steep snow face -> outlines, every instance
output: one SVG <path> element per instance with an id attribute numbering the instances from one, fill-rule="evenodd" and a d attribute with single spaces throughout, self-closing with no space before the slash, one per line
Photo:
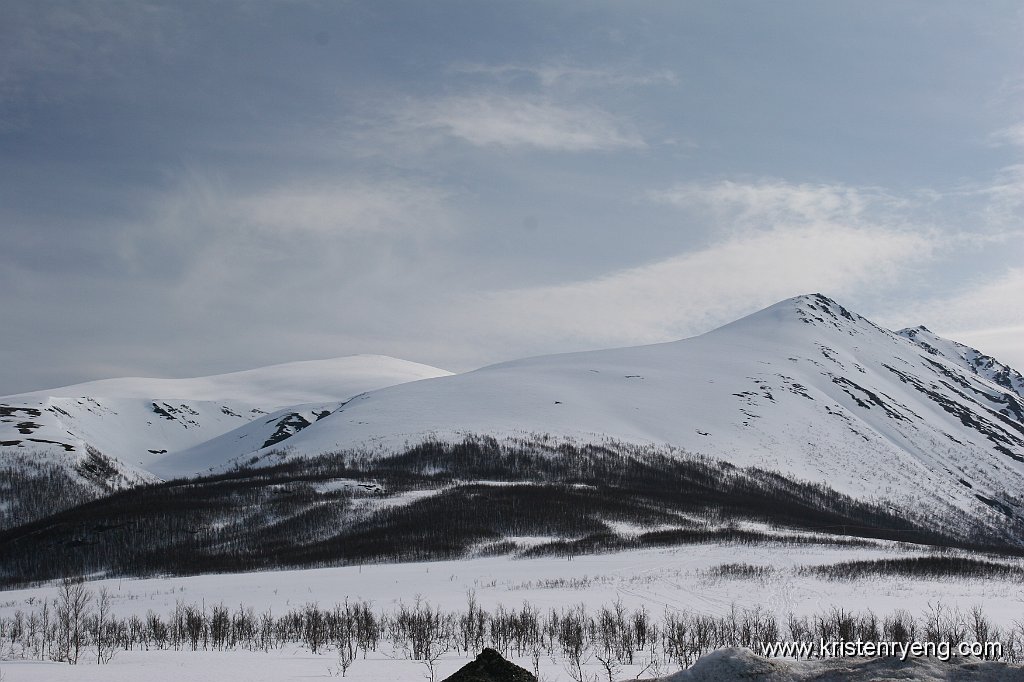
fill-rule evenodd
<path id="1" fill-rule="evenodd" d="M 1001 363 L 994 358 L 966 345 L 940 337 L 923 326 L 901 330 L 899 334 L 912 341 L 934 356 L 941 357 L 965 368 L 985 378 L 1006 390 L 1011 391 L 1024 398 L 1024 376 L 1014 369 Z"/>
<path id="2" fill-rule="evenodd" d="M 132 481 L 144 479 L 152 462 L 159 456 L 193 447 L 256 420 L 264 420 L 273 412 L 298 403 L 320 403 L 306 411 L 325 414 L 353 395 L 391 385 L 451 374 L 437 368 L 384 356 L 358 355 L 319 361 L 297 362 L 220 375 L 186 379 L 158 379 L 130 378 L 105 380 L 0 398 L 0 449 L 59 456 L 71 464 L 79 464 L 91 449 L 117 461 Z M 288 423 L 275 424 L 263 439 L 249 450 L 268 445 L 278 431 L 289 436 L 311 423 L 305 418 L 282 418 Z"/>
<path id="3" fill-rule="evenodd" d="M 673 446 L 747 465 L 760 466 L 823 483 L 859 498 L 887 498 L 910 506 L 922 501 L 991 513 L 1018 513 L 1024 482 L 1024 401 L 987 378 L 876 325 L 822 295 L 793 298 L 701 336 L 658 345 L 538 357 L 490 366 L 473 372 L 382 389 L 356 398 L 281 444 L 295 454 L 313 454 L 347 448 L 361 448 L 385 454 L 428 438 L 454 438 L 470 433 L 509 437 L 536 434 L 593 441 L 605 438 Z M 164 472 L 186 473 L 195 462 L 176 462 L 169 456 L 160 462 Z"/>

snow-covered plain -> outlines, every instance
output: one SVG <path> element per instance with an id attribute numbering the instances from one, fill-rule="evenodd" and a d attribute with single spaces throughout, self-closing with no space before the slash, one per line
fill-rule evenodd
<path id="1" fill-rule="evenodd" d="M 482 607 L 491 611 L 499 605 L 518 610 L 527 601 L 543 610 L 583 604 L 592 611 L 620 600 L 629 609 L 644 607 L 657 618 L 669 610 L 721 615 L 733 608 L 762 606 L 783 622 L 788 614 L 822 614 L 835 605 L 855 612 L 870 609 L 882 617 L 901 607 L 918 617 L 937 604 L 964 611 L 980 605 L 996 625 L 1009 626 L 1024 615 L 1024 591 L 1020 582 L 987 579 L 927 580 L 894 577 L 835 582 L 796 573 L 796 567 L 860 559 L 886 558 L 913 555 L 914 551 L 884 541 L 868 548 L 756 546 L 724 544 L 558 558 L 518 560 L 500 556 L 467 560 L 132 580 L 105 580 L 88 583 L 92 590 L 105 585 L 112 593 L 115 614 L 144 616 L 148 610 L 167 615 L 177 603 L 244 605 L 281 613 L 315 601 L 325 608 L 348 599 L 370 601 L 377 611 L 393 611 L 400 602 L 411 605 L 417 597 L 450 611 L 464 609 L 470 589 Z M 108 666 L 9 661 L 1 664 L 9 682 L 17 680 L 112 680 L 145 679 L 155 682 L 199 679 L 292 680 L 329 677 L 329 667 L 336 666 L 335 653 L 314 654 L 294 646 L 268 653 L 241 651 L 212 652 L 168 651 L 119 652 Z M 385 643 L 378 652 L 354 662 L 346 677 L 354 681 L 423 679 L 424 664 L 392 654 Z M 54 599 L 58 590 L 53 586 L 0 592 L 0 617 L 37 608 L 42 599 Z M 748 563 L 772 568 L 768 574 L 755 579 L 725 579 L 708 572 L 718 565 Z M 562 661 L 543 658 L 540 671 L 550 681 L 570 679 Z M 467 663 L 465 655 L 451 653 L 441 659 L 438 680 Z M 623 667 L 618 679 L 632 679 L 644 666 Z M 600 664 L 592 658 L 584 670 L 599 675 Z M 531 661 L 512 657 L 513 661 L 530 670 Z"/>

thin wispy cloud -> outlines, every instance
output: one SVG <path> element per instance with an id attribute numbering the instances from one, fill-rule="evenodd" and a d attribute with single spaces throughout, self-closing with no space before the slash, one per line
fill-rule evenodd
<path id="1" fill-rule="evenodd" d="M 902 326 L 923 324 L 938 333 L 966 344 L 972 345 L 1010 365 L 1019 371 L 1024 371 L 1024 348 L 1021 343 L 1024 333 L 1024 268 L 1014 267 L 1001 273 L 965 283 L 960 290 L 914 304 L 898 312 L 893 310 L 887 317 L 894 318 L 898 313 L 903 319 Z"/>
<path id="2" fill-rule="evenodd" d="M 190 45 L 178 7 L 153 2 L 137 1 L 100 0 L 88 3 L 5 3 L 0 15 L 0 86 L 14 89 L 25 96 L 51 98 L 60 97 L 49 78 L 72 75 L 80 88 L 103 79 L 118 78 L 128 68 L 118 57 L 124 50 L 143 48 L 153 60 L 167 59 Z"/>
<path id="3" fill-rule="evenodd" d="M 991 139 L 995 145 L 1008 145 L 1024 147 L 1024 121 L 1004 128 L 992 134 Z"/>
<path id="4" fill-rule="evenodd" d="M 435 131 L 478 147 L 519 148 L 572 152 L 603 151 L 645 147 L 644 140 L 631 125 L 598 108 L 580 105 L 561 105 L 541 98 L 494 95 L 452 97 L 436 101 L 415 103 L 400 115 L 401 126 L 412 131 Z"/>
<path id="5" fill-rule="evenodd" d="M 1022 227 L 1021 217 L 1024 212 L 1024 163 L 1005 168 L 997 183 L 986 189 L 985 193 L 992 199 L 986 210 L 992 221 L 997 224 L 1009 225 L 1019 231 Z"/>
<path id="6" fill-rule="evenodd" d="M 1019 233 L 1024 227 L 1021 217 L 1024 206 L 1024 163 L 1003 167 L 992 177 L 982 182 L 975 182 L 959 187 L 949 194 L 972 204 L 980 219 L 970 228 L 979 233 Z"/>
<path id="7" fill-rule="evenodd" d="M 524 78 L 543 89 L 562 89 L 569 90 L 593 88 L 631 88 L 661 85 L 675 86 L 680 82 L 676 73 L 669 69 L 646 72 L 632 72 L 619 69 L 584 67 L 555 62 L 534 65 L 518 64 L 459 64 L 448 67 L 452 73 L 482 76 L 508 83 Z"/>
<path id="8" fill-rule="evenodd" d="M 875 189 L 787 183 L 777 180 L 750 184 L 734 182 L 682 185 L 649 193 L 652 199 L 682 209 L 710 209 L 722 237 L 707 247 L 583 281 L 497 292 L 478 298 L 479 312 L 494 325 L 508 319 L 507 335 L 519 333 L 555 339 L 590 340 L 609 345 L 662 341 L 695 334 L 783 298 L 822 289 L 838 296 L 855 292 L 862 296 L 896 286 L 914 267 L 929 262 L 944 246 L 943 238 L 931 227 L 905 228 L 894 210 L 904 202 Z"/>
<path id="9" fill-rule="evenodd" d="M 927 325 L 956 334 L 981 334 L 1010 327 L 1020 329 L 1024 324 L 1024 268 L 1016 267 L 992 277 L 980 278 L 965 285 L 962 290 L 935 300 L 926 301 L 910 308 L 910 315 L 925 321 Z"/>
<path id="10" fill-rule="evenodd" d="M 261 305 L 284 305 L 283 301 L 311 295 L 303 288 L 340 292 L 359 281 L 369 292 L 386 289 L 417 256 L 430 254 L 433 243 L 441 243 L 457 234 L 462 220 L 450 205 L 450 192 L 428 185 L 398 180 L 370 181 L 347 176 L 310 178 L 305 184 L 284 183 L 255 190 L 235 187 L 221 179 L 194 172 L 185 173 L 174 192 L 155 200 L 144 219 L 151 229 L 141 230 L 130 224 L 123 228 L 121 243 L 127 260 L 140 270 L 155 257 L 178 260 L 181 264 L 172 289 L 178 300 L 215 307 L 228 306 L 236 288 L 247 286 L 255 295 L 265 297 Z"/>
<path id="11" fill-rule="evenodd" d="M 906 200 L 893 196 L 878 188 L 863 188 L 834 184 L 791 183 L 773 179 L 756 182 L 740 182 L 727 180 L 711 183 L 685 183 L 648 193 L 651 199 L 684 209 L 711 211 L 720 222 L 727 218 L 733 222 L 775 225 L 780 223 L 813 222 L 840 220 L 848 222 L 863 220 L 868 210 L 892 210 L 906 206 Z"/>
<path id="12" fill-rule="evenodd" d="M 896 234 L 880 229 L 859 229 L 837 226 L 826 228 L 800 226 L 745 234 L 704 249 L 588 281 L 490 294 L 479 299 L 478 312 L 508 336 L 524 334 L 584 344 L 621 345 L 663 341 L 693 335 L 781 299 L 819 289 L 840 296 L 866 288 L 879 290 L 892 285 L 906 266 L 929 258 L 932 242 L 924 235 Z"/>
<path id="13" fill-rule="evenodd" d="M 343 178 L 331 183 L 274 188 L 266 192 L 232 199 L 224 208 L 226 215 L 245 228 L 277 232 L 337 235 L 366 233 L 375 234 L 400 234 L 405 238 L 435 235 L 438 230 L 449 231 L 454 227 L 452 217 L 445 205 L 447 192 L 415 185 L 399 183 L 374 184 L 360 180 L 351 181 Z"/>

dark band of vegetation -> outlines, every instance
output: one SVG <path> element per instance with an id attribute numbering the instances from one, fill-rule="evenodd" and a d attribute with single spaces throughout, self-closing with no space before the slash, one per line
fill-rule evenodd
<path id="1" fill-rule="evenodd" d="M 967 557 L 941 556 L 908 557 L 889 559 L 851 561 L 825 565 L 803 567 L 800 573 L 815 575 L 833 580 L 853 580 L 870 577 L 893 575 L 924 579 L 965 578 L 1012 580 L 1024 582 L 1024 567 Z"/>
<path id="2" fill-rule="evenodd" d="M 473 553 L 566 554 L 705 542 L 823 542 L 805 531 L 828 535 L 836 544 L 875 539 L 1020 553 L 1021 530 L 1000 522 L 986 525 L 925 509 L 898 512 L 845 496 L 822 485 L 796 481 L 757 468 L 744 468 L 683 453 L 636 446 L 552 444 L 542 439 L 500 443 L 490 438 L 469 438 L 459 443 L 427 442 L 391 458 L 344 452 L 241 468 L 226 474 L 139 487 L 91 501 L 0 533 L 0 581 L 7 586 L 80 574 L 141 575 L 236 571 L 276 567 L 308 567 L 354 563 L 457 558 Z M 626 535 L 615 531 L 613 521 L 665 529 Z M 525 549 L 508 538 L 546 535 L 552 541 Z M 779 528 L 778 532 L 740 529 L 736 523 L 749 520 Z"/>
<path id="3" fill-rule="evenodd" d="M 28 523 L 92 500 L 109 491 L 87 483 L 74 475 L 65 467 L 52 461 L 42 460 L 24 454 L 13 455 L 5 453 L 4 457 L 0 458 L 0 502 L 0 529 L 5 529 Z"/>

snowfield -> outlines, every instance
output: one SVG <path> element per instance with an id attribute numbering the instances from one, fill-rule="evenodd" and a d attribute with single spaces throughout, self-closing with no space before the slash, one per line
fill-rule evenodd
<path id="1" fill-rule="evenodd" d="M 458 440 L 469 434 L 511 438 L 540 436 L 586 443 L 609 440 L 666 446 L 824 484 L 859 499 L 883 499 L 905 509 L 918 506 L 965 511 L 977 517 L 1004 514 L 1020 517 L 1024 487 L 1024 400 L 1020 374 L 978 351 L 915 328 L 896 333 L 881 328 L 826 297 L 816 294 L 790 299 L 698 337 L 656 345 L 546 356 L 502 363 L 459 375 L 378 355 L 285 365 L 191 380 L 110 380 L 0 399 L 0 447 L 41 450 L 77 461 L 91 448 L 113 459 L 129 483 L 155 478 L 166 479 L 223 470 L 283 452 L 292 457 L 350 450 L 388 455 L 429 439 Z"/>
<path id="2" fill-rule="evenodd" d="M 0 397 L 0 457 L 4 450 L 63 460 L 74 466 L 91 449 L 109 457 L 130 483 L 157 478 L 152 474 L 162 455 L 188 450 L 214 441 L 205 452 L 213 451 L 225 457 L 232 452 L 248 452 L 262 447 L 277 434 L 291 435 L 355 395 L 390 385 L 451 374 L 434 367 L 378 355 L 356 355 L 325 360 L 296 362 L 213 376 L 184 379 L 125 378 L 95 381 L 54 389 Z M 244 425 L 251 425 L 246 441 L 215 439 Z M 207 455 L 200 455 L 195 468 L 202 469 Z M 181 461 L 190 461 L 194 454 L 184 454 Z"/>
<path id="3" fill-rule="evenodd" d="M 584 442 L 616 441 L 666 445 L 728 461 L 739 466 L 752 465 L 823 484 L 860 499 L 884 499 L 902 507 L 928 506 L 966 510 L 978 516 L 1000 513 L 1020 514 L 1024 484 L 1024 403 L 1018 374 L 982 354 L 922 332 L 898 334 L 881 328 L 822 295 L 792 298 L 701 336 L 665 344 L 538 357 L 498 364 L 463 374 L 394 386 L 360 395 L 292 437 L 254 454 L 283 449 L 294 456 L 355 449 L 387 455 L 427 439 L 457 440 L 466 434 L 485 434 L 502 438 L 542 435 Z M 227 451 L 233 456 L 217 460 L 170 454 L 159 460 L 161 476 L 183 475 L 238 462 L 238 452 Z"/>
<path id="4" fill-rule="evenodd" d="M 1024 591 L 1019 580 L 931 580 L 892 578 L 833 582 L 796 573 L 796 567 L 850 560 L 905 556 L 913 552 L 889 542 L 873 548 L 793 547 L 725 544 L 559 558 L 520 560 L 496 557 L 456 561 L 342 567 L 295 571 L 277 571 L 138 580 L 102 580 L 87 585 L 93 590 L 105 585 L 113 593 L 115 614 L 145 616 L 147 611 L 168 614 L 178 602 L 210 606 L 222 603 L 234 609 L 240 604 L 281 613 L 314 601 L 325 607 L 348 600 L 369 600 L 377 610 L 389 611 L 420 598 L 448 610 L 464 610 L 469 590 L 484 609 L 519 609 L 526 601 L 544 610 L 582 604 L 592 611 L 620 600 L 629 609 L 644 607 L 656 617 L 671 611 L 723 615 L 735 608 L 763 607 L 783 622 L 789 613 L 814 616 L 836 605 L 854 612 L 870 609 L 881 617 L 901 607 L 919 616 L 940 605 L 965 612 L 978 605 L 1000 626 L 1010 626 L 1024 614 Z M 317 655 L 295 646 L 269 652 L 120 651 L 108 666 L 85 662 L 79 665 L 15 661 L 0 662 L 8 680 L 89 680 L 146 679 L 154 682 L 199 679 L 293 680 L 330 677 L 328 669 L 337 665 L 333 651 Z M 382 644 L 380 650 L 354 662 L 345 677 L 354 681 L 423 679 L 424 664 L 402 658 Z M 0 617 L 8 617 L 20 609 L 27 612 L 58 593 L 55 586 L 0 592 Z M 715 576 L 713 568 L 737 562 L 769 567 L 769 574 L 752 580 Z M 541 672 L 549 681 L 570 680 L 563 660 L 542 659 Z M 465 655 L 449 653 L 440 660 L 439 681 L 469 661 Z M 583 670 L 605 680 L 600 664 L 591 658 Z M 644 666 L 623 667 L 616 679 L 632 679 Z M 723 680 L 736 678 L 707 676 L 673 678 L 681 680 Z M 510 660 L 530 670 L 532 661 L 512 656 Z M 806 679 L 796 674 L 769 679 Z M 1020 676 L 964 679 L 1024 679 Z"/>

